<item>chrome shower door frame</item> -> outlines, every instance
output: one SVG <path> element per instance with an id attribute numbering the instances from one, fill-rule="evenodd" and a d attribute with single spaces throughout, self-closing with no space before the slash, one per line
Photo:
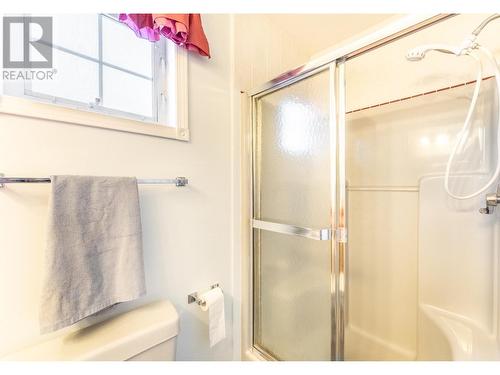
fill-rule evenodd
<path id="1" fill-rule="evenodd" d="M 338 220 L 336 207 L 341 197 L 338 196 L 337 179 L 339 175 L 336 167 L 338 163 L 337 158 L 337 124 L 338 120 L 336 107 L 343 101 L 337 100 L 337 91 L 344 86 L 337 84 L 338 71 L 337 60 L 318 67 L 285 82 L 273 86 L 251 97 L 252 129 L 252 217 L 250 221 L 250 232 L 256 229 L 304 237 L 315 240 L 331 240 L 330 255 L 331 262 L 330 267 L 331 338 L 330 355 L 331 361 L 342 359 L 342 348 L 336 343 L 343 342 L 343 338 L 337 337 L 339 333 L 343 333 L 343 329 L 338 330 L 339 318 L 339 285 L 338 273 L 339 261 L 338 256 L 339 250 L 337 242 L 339 231 L 334 229 Z M 329 88 L 325 95 L 329 96 L 330 163 L 330 170 L 325 172 L 330 174 L 330 198 L 331 226 L 327 228 L 306 228 L 260 220 L 260 145 L 258 141 L 260 137 L 259 131 L 261 119 L 257 110 L 257 103 L 260 98 L 280 89 L 287 87 L 324 71 L 328 71 Z M 252 346 L 261 356 L 268 360 L 277 360 L 274 356 L 256 343 L 254 329 L 261 325 L 257 320 L 261 315 L 253 313 L 255 308 L 260 308 L 260 301 L 256 299 L 260 294 L 259 278 L 254 276 L 260 273 L 259 257 L 261 245 L 259 230 L 256 235 L 250 235 L 251 242 L 250 249 L 252 254 L 251 269 L 251 292 L 252 304 L 250 321 L 252 325 L 250 332 Z"/>

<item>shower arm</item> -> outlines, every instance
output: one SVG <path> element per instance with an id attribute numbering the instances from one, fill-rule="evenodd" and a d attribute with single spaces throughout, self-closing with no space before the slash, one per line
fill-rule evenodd
<path id="1" fill-rule="evenodd" d="M 456 55 L 460 55 L 466 53 L 467 53 L 474 49 L 477 49 L 479 45 L 477 44 L 476 40 L 479 35 L 486 26 L 494 20 L 500 18 L 500 14 L 496 13 L 497 14 L 493 14 L 481 22 L 481 23 L 472 33 L 467 36 L 460 47 L 460 52 Z"/>
<path id="2" fill-rule="evenodd" d="M 492 21 L 498 18 L 500 18 L 500 14 L 493 14 L 482 22 L 472 33 L 476 38 L 482 30 Z"/>
<path id="3" fill-rule="evenodd" d="M 471 53 L 471 51 L 479 48 L 480 46 L 476 41 L 478 36 L 487 25 L 494 20 L 500 18 L 500 14 L 493 14 L 481 22 L 481 24 L 471 33 L 467 35 L 467 36 L 460 45 L 456 47 L 442 44 L 431 44 L 418 47 L 407 52 L 407 59 L 411 61 L 418 61 L 424 58 L 426 53 L 429 51 L 437 51 L 442 53 L 453 54 L 457 56 L 467 55 Z"/>

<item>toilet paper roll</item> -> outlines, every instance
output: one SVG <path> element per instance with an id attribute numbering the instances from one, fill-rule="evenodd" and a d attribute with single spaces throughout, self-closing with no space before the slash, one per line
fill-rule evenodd
<path id="1" fill-rule="evenodd" d="M 225 338 L 225 325 L 224 302 L 224 296 L 222 290 L 218 287 L 217 287 L 198 296 L 201 301 L 200 307 L 204 311 L 208 310 L 209 316 L 209 332 L 210 348 Z"/>

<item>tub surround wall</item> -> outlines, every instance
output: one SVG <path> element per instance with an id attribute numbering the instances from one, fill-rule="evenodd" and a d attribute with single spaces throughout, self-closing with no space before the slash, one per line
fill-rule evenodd
<path id="1" fill-rule="evenodd" d="M 347 119 L 349 242 L 349 291 L 346 359 L 498 359 L 497 323 L 498 319 L 497 295 L 498 241 L 495 234 L 494 218 L 480 215 L 477 211 L 482 204 L 481 199 L 459 204 L 444 193 L 442 176 L 453 144 L 466 116 L 473 88 L 469 85 L 349 114 Z M 346 70 L 348 111 L 462 83 L 475 78 L 476 67 L 467 60 L 429 53 L 423 61 L 417 63 L 405 61 L 404 55 L 409 48 L 433 42 L 458 43 L 484 19 L 484 15 L 460 15 L 349 61 Z M 452 182 L 452 189 L 460 194 L 473 191 L 473 184 L 479 183 L 477 174 L 491 172 L 495 166 L 496 111 L 494 83 L 491 79 L 482 83 L 482 92 L 474 117 L 474 126 L 464 151 L 458 157 L 451 172 L 474 173 L 475 177 Z M 500 23 L 491 24 L 480 37 L 481 43 L 493 49 L 498 59 L 500 49 L 496 36 L 500 29 Z"/>
<path id="2" fill-rule="evenodd" d="M 447 341 L 443 339 L 438 316 L 432 323 L 425 312 L 432 314 L 435 310 L 422 308 L 429 305 L 469 318 L 486 333 L 491 334 L 495 327 L 495 306 L 494 295 L 496 247 L 491 216 L 480 215 L 477 211 L 481 204 L 481 198 L 459 204 L 447 197 L 444 191 L 442 174 L 451 145 L 440 144 L 439 140 L 445 137 L 451 139 L 460 130 L 467 108 L 460 105 L 461 97 L 471 94 L 463 88 L 444 96 L 439 94 L 348 115 L 348 165 L 349 269 L 348 326 L 346 336 L 346 359 L 377 360 L 451 359 Z M 476 129 L 475 140 L 468 145 L 472 151 L 459 165 L 467 171 L 484 170 L 488 159 L 481 147 L 485 136 L 480 129 Z M 488 118 L 494 110 L 491 104 L 492 87 L 490 81 L 485 87 L 486 93 L 479 102 L 477 118 Z M 479 183 L 477 177 L 452 182 L 452 187 L 460 186 L 465 191 L 471 191 L 473 184 Z M 432 113 L 445 113 L 447 116 L 432 116 Z"/>

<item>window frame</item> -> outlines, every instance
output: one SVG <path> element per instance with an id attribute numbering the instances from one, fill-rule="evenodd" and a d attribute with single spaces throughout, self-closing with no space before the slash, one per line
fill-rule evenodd
<path id="1" fill-rule="evenodd" d="M 94 127 L 189 141 L 188 116 L 188 76 L 187 72 L 188 58 L 187 51 L 162 38 L 159 42 L 155 42 L 152 49 L 153 60 L 152 75 L 152 100 L 153 116 L 149 117 L 110 108 L 94 103 L 85 103 L 31 91 L 31 80 L 2 81 L 2 88 L 0 104 L 0 113 L 5 113 Z M 136 76 L 146 77 L 139 74 L 103 61 L 102 56 L 102 18 L 107 17 L 116 21 L 115 17 L 105 14 L 99 14 L 99 52 L 98 59 L 77 52 L 64 47 L 54 45 L 53 48 L 99 64 L 99 95 L 102 100 L 102 70 L 105 65 Z"/>

